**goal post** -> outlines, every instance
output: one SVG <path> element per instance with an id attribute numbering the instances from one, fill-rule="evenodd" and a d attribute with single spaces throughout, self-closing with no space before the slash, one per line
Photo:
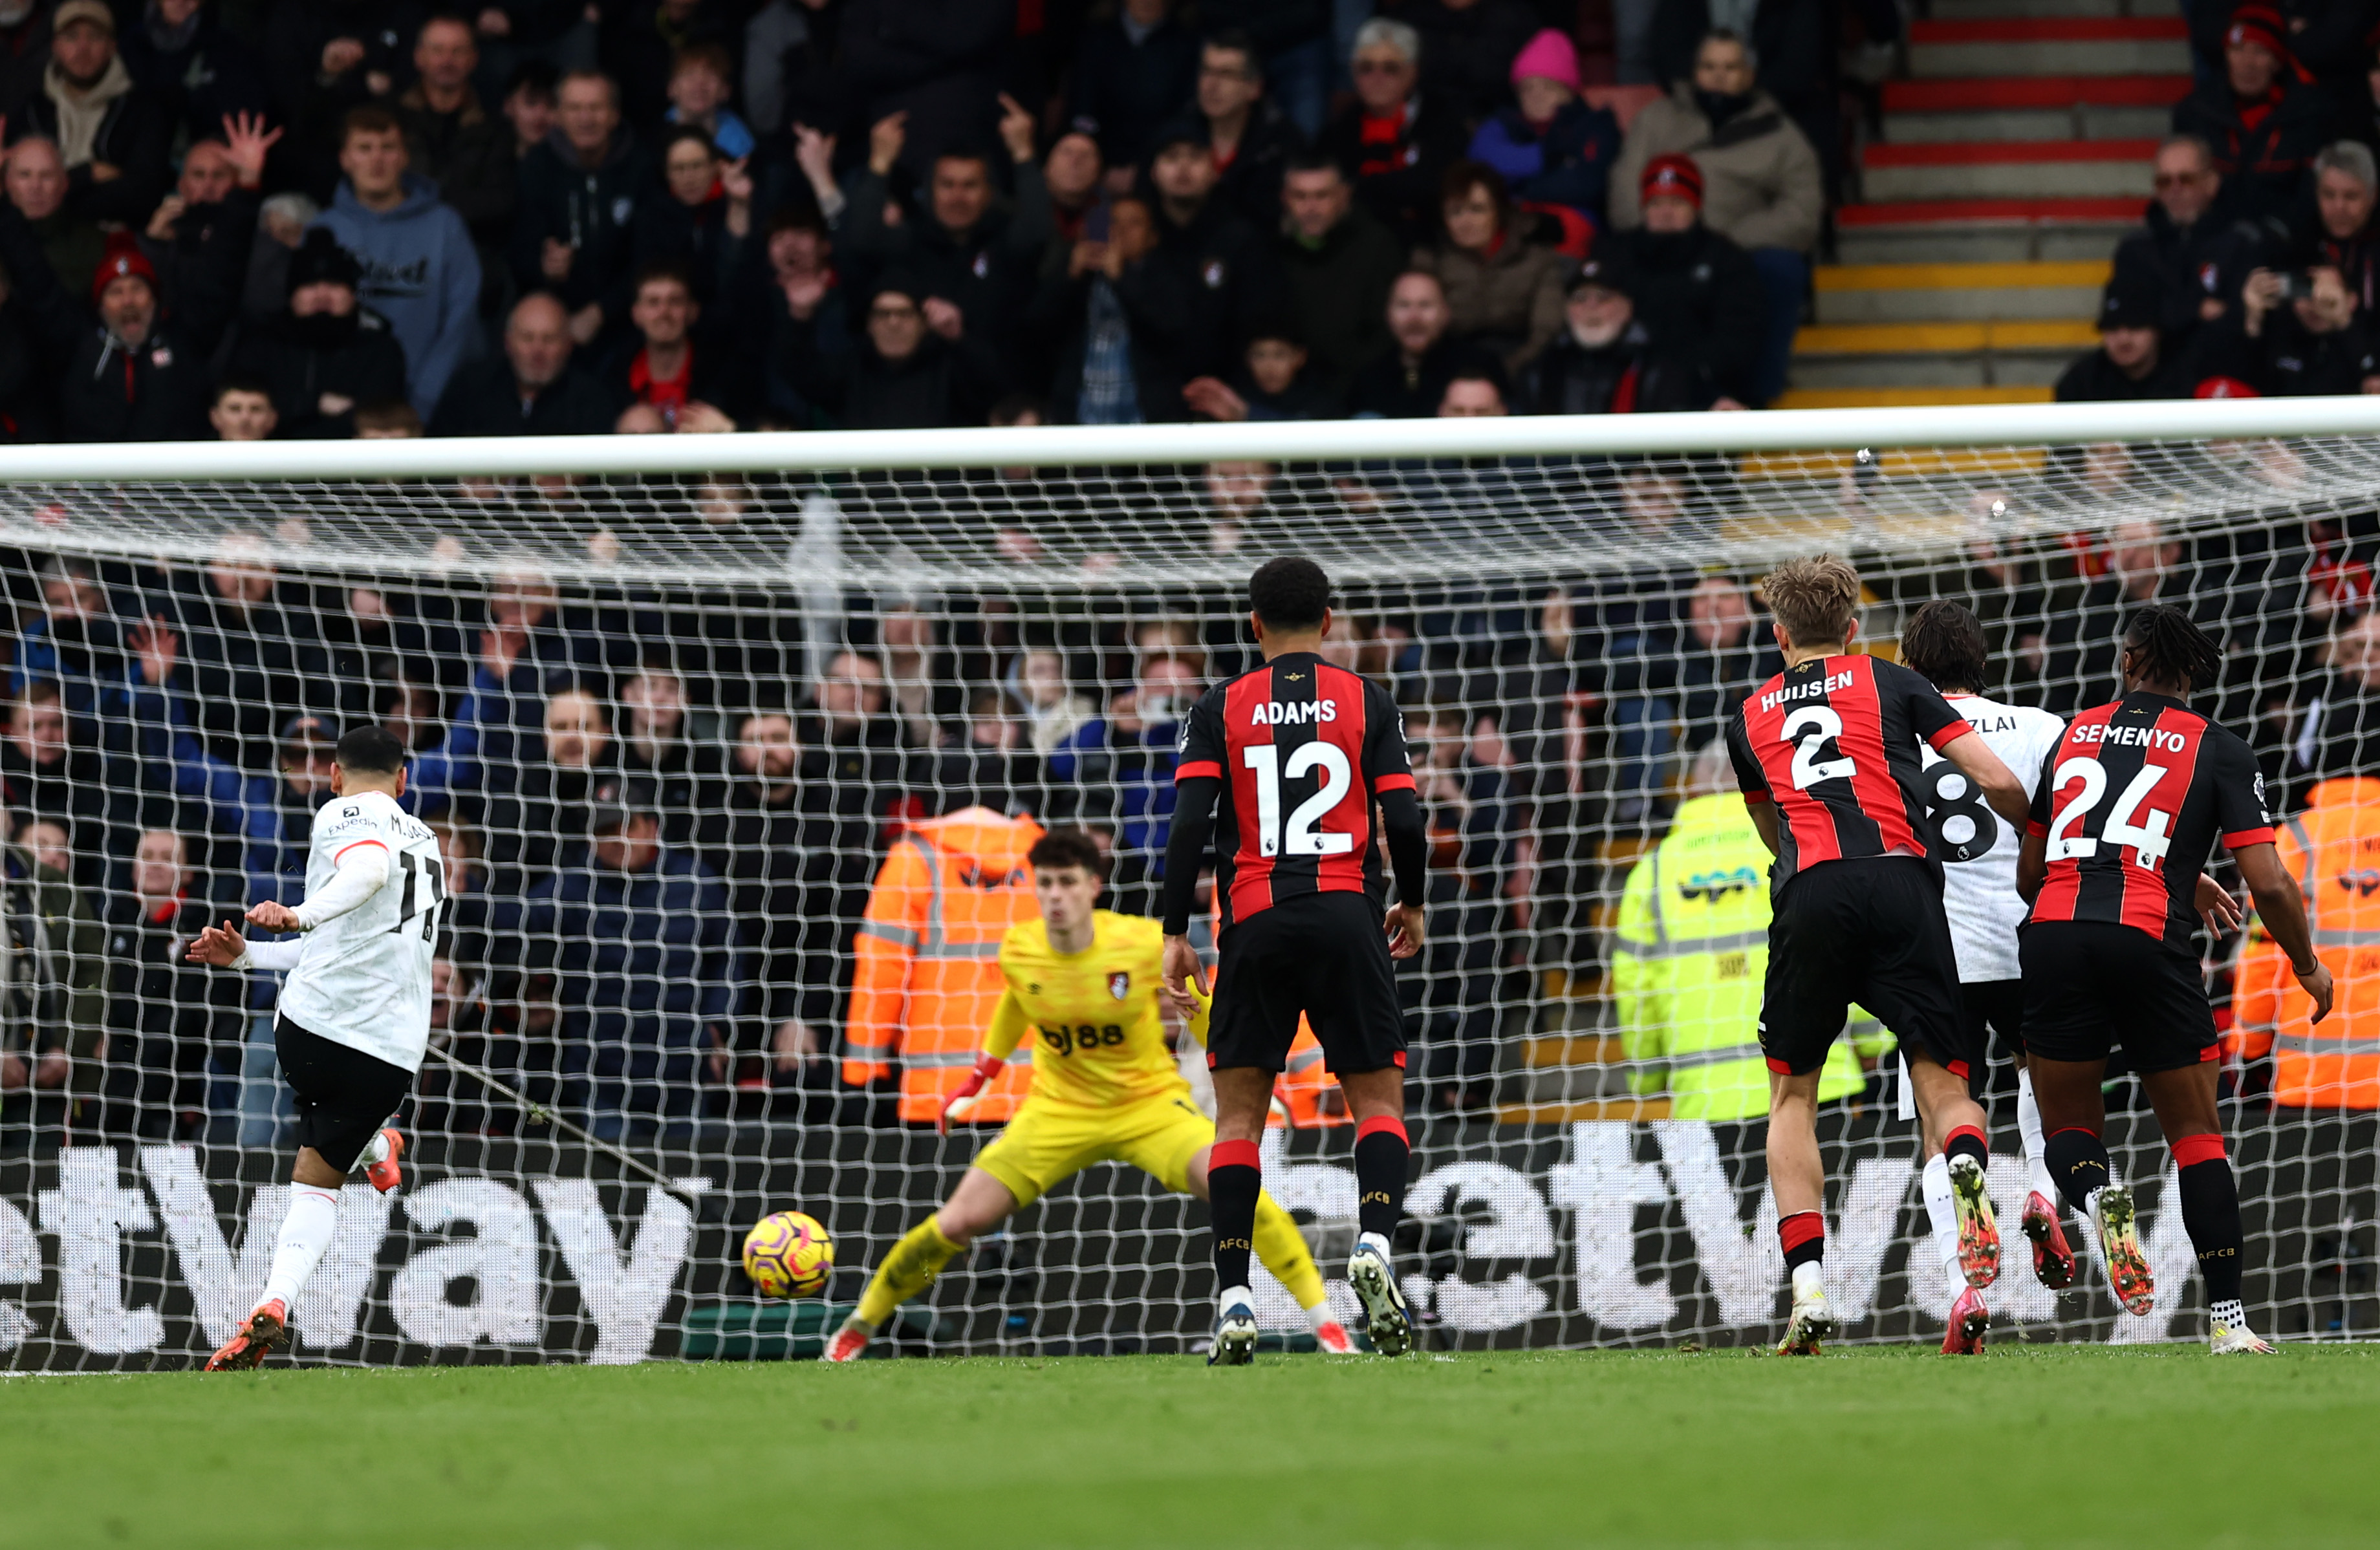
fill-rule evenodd
<path id="1" fill-rule="evenodd" d="M 2113 636 L 2140 599 L 2179 601 L 2225 643 L 2226 674 L 2198 703 L 2252 741 L 2276 799 L 2298 807 L 2362 766 L 2362 696 L 2380 697 L 2380 397 L 1617 417 L 694 436 L 11 448 L 0 461 L 0 565 L 18 610 L 0 786 L 12 849 L 0 889 L 0 1368 L 73 1371 L 189 1365 L 226 1336 L 263 1282 L 293 1143 L 271 1047 L 271 984 L 216 984 L 172 961 L 191 923 L 298 890 L 324 736 L 377 720 L 413 749 L 411 802 L 440 829 L 450 882 L 439 926 L 438 1047 L 408 1106 L 408 1181 L 391 1197 L 351 1185 L 334 1247 L 296 1312 L 298 1362 L 620 1361 L 798 1354 L 994 1131 L 926 1124 L 941 1072 L 967 1064 L 994 992 L 980 949 L 1033 905 L 1011 862 L 1029 826 L 1087 826 L 1111 855 L 1111 908 L 1152 914 L 1170 810 L 1173 726 L 1196 693 L 1250 663 L 1245 580 L 1272 554 L 1311 553 L 1338 585 L 1330 654 L 1397 696 L 1431 829 L 1431 946 L 1403 970 L 1416 1167 L 1398 1260 L 1430 1340 L 1444 1347 L 1752 1344 L 1781 1329 L 1786 1286 L 1766 1191 L 1745 954 L 1647 953 L 1628 886 L 1687 811 L 1728 819 L 1732 781 L 1707 751 L 1741 695 L 1775 670 L 1755 588 L 1778 558 L 1828 548 L 1863 572 L 1862 641 L 1893 653 L 1903 617 L 1935 597 L 1965 601 L 1985 623 L 1994 695 L 2068 713 L 2113 693 Z M 2225 1114 L 2242 1185 L 2254 1324 L 2293 1339 L 2379 1335 L 2380 1118 L 2294 1093 L 2274 1050 L 2302 1035 L 2252 943 L 2205 942 L 2208 984 L 2229 1025 Z M 1203 1207 L 1100 1161 L 962 1255 L 892 1333 L 900 1350 L 1078 1352 L 1190 1350 L 1212 1317 Z M 1949 1303 L 1917 1195 L 1914 1126 L 1896 1118 L 1890 1031 L 1857 1019 L 1825 1113 L 1831 1295 L 1852 1339 L 1936 1338 Z M 1989 1300 L 2000 1337 L 2102 1341 L 2197 1337 L 2204 1311 L 2155 1119 L 2118 1083 L 2108 1140 L 2143 1197 L 2158 1311 L 2120 1314 L 2095 1265 L 2062 1297 L 2034 1287 L 2016 1254 Z M 1352 1131 L 1312 1071 L 1284 1089 L 1265 1175 L 1334 1278 L 1354 1231 Z M 786 1208 L 825 1223 L 839 1264 L 822 1301 L 765 1303 L 737 1268 L 743 1229 Z M 2024 1193 L 2006 1070 L 1992 1084 L 1993 1183 L 2010 1223 Z M 1260 1277 L 1267 1334 L 1294 1343 L 1309 1322 L 1285 1288 Z M 1732 860 L 1697 886 L 1756 898 L 1759 866 Z"/>

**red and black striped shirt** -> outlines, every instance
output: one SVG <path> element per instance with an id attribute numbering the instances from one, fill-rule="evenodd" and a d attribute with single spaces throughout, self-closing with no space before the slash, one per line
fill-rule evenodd
<path id="1" fill-rule="evenodd" d="M 1207 692 L 1184 721 L 1175 775 L 1177 782 L 1205 777 L 1221 781 L 1217 808 L 1217 890 L 1223 926 L 1256 914 L 1282 897 L 1327 891 L 1368 891 L 1376 901 L 1386 896 L 1373 814 L 1379 793 L 1415 789 L 1401 717 L 1386 690 L 1311 653 L 1288 653 Z"/>
<path id="2" fill-rule="evenodd" d="M 2027 832 L 2046 838 L 2047 874 L 2025 923 L 2083 921 L 2129 925 L 2160 939 L 2176 951 L 2193 954 L 2198 917 L 2193 902 L 2197 881 L 2217 840 L 2229 850 L 2274 840 L 2254 755 L 2244 741 L 2168 696 L 2135 691 L 2119 700 L 2079 712 L 2047 758 L 2035 793 Z"/>
<path id="3" fill-rule="evenodd" d="M 1747 802 L 1775 801 L 1779 821 L 1779 858 L 1771 872 L 1773 891 L 1780 891 L 1795 874 L 1826 861 L 1902 854 L 1934 862 L 1925 840 L 1926 805 L 1921 784 L 1921 741 L 1939 750 L 1973 731 L 1925 677 L 1897 664 L 1861 654 L 1809 660 L 1774 677 L 1742 702 L 1726 735 L 1740 787 Z"/>

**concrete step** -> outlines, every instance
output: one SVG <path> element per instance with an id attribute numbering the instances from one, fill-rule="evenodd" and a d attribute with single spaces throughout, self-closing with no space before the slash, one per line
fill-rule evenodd
<path id="1" fill-rule="evenodd" d="M 1971 321 L 2094 318 L 2111 268 L 2109 261 L 2009 262 L 1828 265 L 1819 267 L 1814 277 L 1817 322 L 1825 325 L 1905 322 Z"/>
<path id="2" fill-rule="evenodd" d="M 2099 18 L 2070 15 L 1926 20 L 1912 23 L 1909 38 L 1910 70 L 1916 77 L 1973 79 L 1998 76 L 2096 74 L 2187 74 L 2191 67 L 2187 28 L 2180 17 Z"/>
<path id="3" fill-rule="evenodd" d="M 2058 261 L 2107 258 L 2123 235 L 2140 225 L 2146 201 L 2133 199 L 2022 199 L 2015 200 L 1936 200 L 1848 205 L 1837 212 L 1838 255 L 1845 263 Z"/>
<path id="4" fill-rule="evenodd" d="M 1867 145 L 1862 151 L 1862 188 L 1869 201 L 2065 198 L 2131 196 L 2145 200 L 2153 187 L 2154 138 L 2092 140 L 2035 140 Z"/>
<path id="5" fill-rule="evenodd" d="M 2169 125 L 2171 106 L 2189 91 L 2187 76 L 2042 76 L 1978 79 L 1910 79 L 1887 81 L 1883 86 L 1884 139 L 1895 143 L 1974 141 L 2160 139 Z"/>
<path id="6" fill-rule="evenodd" d="M 2001 387 L 1949 388 L 1898 387 L 1857 389 L 1788 389 L 1771 406 L 1779 408 L 1870 408 L 1952 406 L 1972 405 L 2046 403 L 2053 399 L 2049 386 L 2026 385 Z"/>
<path id="7" fill-rule="evenodd" d="M 2076 18 L 2169 17 L 2181 15 L 2180 0 L 1932 0 L 1927 8 L 1931 20 L 1974 20 L 2027 18 Z"/>
<path id="8" fill-rule="evenodd" d="M 2078 352 L 2095 346 L 2098 334 L 2088 321 L 2022 321 L 1815 325 L 1800 330 L 1789 372 L 1789 386 L 1795 389 L 1961 388 L 2050 385 Z"/>

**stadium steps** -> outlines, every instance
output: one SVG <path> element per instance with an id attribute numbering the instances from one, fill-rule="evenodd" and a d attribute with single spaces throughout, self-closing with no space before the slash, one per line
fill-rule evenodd
<path id="1" fill-rule="evenodd" d="M 2027 404 L 2051 401 L 2052 392 L 2048 386 L 2022 385 L 2004 387 L 1948 388 L 1789 389 L 1773 406 L 1789 409 L 1917 407 L 1987 404 Z"/>
<path id="2" fill-rule="evenodd" d="M 2076 15 L 2070 12 L 2047 16 L 1995 15 L 1915 21 L 1910 28 L 1908 52 L 1912 75 L 1922 78 L 1969 79 L 1991 76 L 2063 74 L 2187 74 L 2191 68 L 2187 25 L 2180 16 L 2104 17 Z"/>
<path id="3" fill-rule="evenodd" d="M 1904 322 L 2053 321 L 2092 317 L 2111 266 L 2100 261 L 1851 265 L 1821 266 L 1815 274 L 1816 322 L 1822 326 Z"/>
<path id="4" fill-rule="evenodd" d="M 2160 138 L 2169 123 L 2171 107 L 2190 91 L 2189 76 L 2121 75 L 1989 78 L 1979 79 L 1902 79 L 1885 82 L 1881 92 L 1883 139 L 1894 144 L 1960 142 L 2092 140 Z"/>
<path id="5" fill-rule="evenodd" d="M 1928 200 L 1847 205 L 1837 211 L 1838 255 L 1845 263 L 1994 261 L 2068 261 L 2106 260 L 2123 233 L 2139 224 L 2145 201 L 2131 198 L 2044 199 L 2023 198 L 2002 200 Z"/>
<path id="6" fill-rule="evenodd" d="M 2086 319 L 2067 321 L 1912 322 L 1806 326 L 1797 337 L 1791 386 L 1798 389 L 1937 388 L 2050 385 L 2075 354 L 2096 344 L 2095 328 Z"/>
<path id="7" fill-rule="evenodd" d="M 2014 18 L 2079 18 L 2174 17 L 2181 14 L 2180 0 L 1933 0 L 1925 8 L 1932 20 L 2005 19 Z"/>
<path id="8" fill-rule="evenodd" d="M 1863 189 L 1870 201 L 1943 199 L 2127 198 L 2144 202 L 2150 193 L 2155 138 L 2117 139 L 1987 140 L 1907 144 L 1872 143 L 1862 151 Z"/>

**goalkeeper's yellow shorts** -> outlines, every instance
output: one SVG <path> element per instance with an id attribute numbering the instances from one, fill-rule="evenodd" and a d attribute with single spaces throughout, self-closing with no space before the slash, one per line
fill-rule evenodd
<path id="1" fill-rule="evenodd" d="M 1175 1193 L 1188 1193 L 1187 1169 L 1194 1155 L 1215 1141 L 1214 1124 L 1185 1096 L 1152 1097 L 1115 1108 L 1095 1110 L 1053 1106 L 1029 1097 L 1012 1117 L 1000 1135 L 977 1155 L 973 1163 L 1002 1182 L 1022 1208 L 1076 1172 L 1098 1162 L 1114 1160 L 1138 1168 Z"/>

